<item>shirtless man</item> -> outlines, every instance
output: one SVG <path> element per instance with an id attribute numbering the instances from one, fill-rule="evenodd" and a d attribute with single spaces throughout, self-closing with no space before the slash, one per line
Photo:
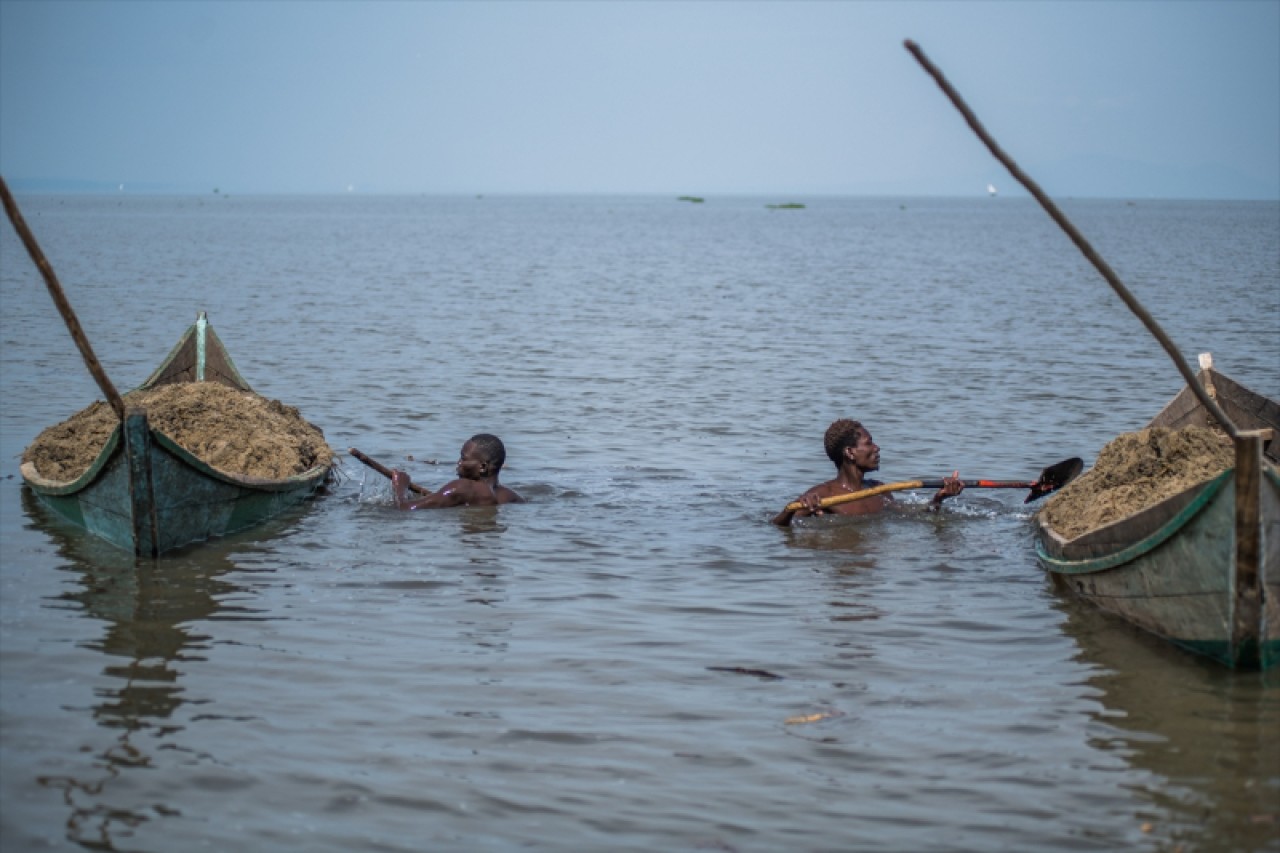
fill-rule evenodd
<path id="1" fill-rule="evenodd" d="M 415 498 L 409 495 L 410 477 L 402 470 L 392 470 L 392 494 L 397 507 L 406 510 L 462 506 L 492 506 L 500 504 L 523 502 L 523 498 L 511 489 L 499 483 L 499 473 L 505 461 L 505 448 L 500 439 L 492 434 L 476 434 L 462 446 L 456 470 L 459 477 L 432 494 Z"/>
<path id="2" fill-rule="evenodd" d="M 879 469 L 880 449 L 873 441 L 870 433 L 857 420 L 841 419 L 832 423 L 825 433 L 824 444 L 828 456 L 837 467 L 837 475 L 833 479 L 815 486 L 798 498 L 805 508 L 796 510 L 785 509 L 772 520 L 775 525 L 789 526 L 794 518 L 831 513 L 843 515 L 869 514 L 879 512 L 893 501 L 892 495 L 887 493 L 825 508 L 819 506 L 821 499 L 854 492 L 878 486 L 881 482 L 865 477 L 868 473 Z M 946 498 L 959 494 L 964 487 L 957 474 L 943 480 L 944 485 L 932 498 L 928 508 L 934 512 Z"/>

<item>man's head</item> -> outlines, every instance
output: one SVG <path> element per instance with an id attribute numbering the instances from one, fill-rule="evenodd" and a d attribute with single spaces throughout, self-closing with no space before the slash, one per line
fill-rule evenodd
<path id="1" fill-rule="evenodd" d="M 505 461 L 505 448 L 502 442 L 497 436 L 485 433 L 473 435 L 468 442 L 474 449 L 474 457 L 482 463 L 487 469 L 481 476 L 497 475 Z"/>
<path id="2" fill-rule="evenodd" d="M 860 422 L 848 419 L 841 419 L 833 422 L 828 428 L 824 436 L 824 445 L 826 453 L 838 469 L 847 461 L 851 461 L 864 471 L 876 470 L 879 465 L 879 449 L 871 439 L 871 435 Z"/>

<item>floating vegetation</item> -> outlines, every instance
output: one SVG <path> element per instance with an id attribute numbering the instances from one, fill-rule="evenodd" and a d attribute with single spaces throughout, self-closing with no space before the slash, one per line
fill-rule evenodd
<path id="1" fill-rule="evenodd" d="M 692 196 L 681 196 L 676 200 L 685 202 L 696 203 L 702 203 L 706 200 L 702 197 Z"/>
<path id="2" fill-rule="evenodd" d="M 765 206 L 769 209 L 781 210 L 790 209 L 804 209 L 805 205 L 800 203 L 790 202 L 789 203 L 775 204 L 768 204 Z"/>

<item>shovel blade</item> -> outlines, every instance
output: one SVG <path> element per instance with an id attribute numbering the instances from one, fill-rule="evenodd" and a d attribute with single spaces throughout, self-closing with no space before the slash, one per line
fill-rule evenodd
<path id="1" fill-rule="evenodd" d="M 1029 495 L 1025 498 L 1024 503 L 1029 503 L 1055 491 L 1061 488 L 1078 476 L 1083 469 L 1083 461 L 1079 458 L 1070 458 L 1044 469 L 1039 478 L 1032 486 Z"/>

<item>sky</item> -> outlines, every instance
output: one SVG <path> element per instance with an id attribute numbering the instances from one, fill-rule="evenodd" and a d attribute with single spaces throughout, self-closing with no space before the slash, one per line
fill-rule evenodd
<path id="1" fill-rule="evenodd" d="M 907 51 L 902 40 L 913 38 L 945 73 L 1004 149 L 1052 195 L 1087 197 L 1280 199 L 1280 0 L 996 0 L 862 0 L 813 2 L 518 0 L 318 0 L 186 2 L 0 0 L 0 173 L 14 188 L 207 193 L 633 193 L 713 195 L 958 195 L 1019 191 Z"/>

